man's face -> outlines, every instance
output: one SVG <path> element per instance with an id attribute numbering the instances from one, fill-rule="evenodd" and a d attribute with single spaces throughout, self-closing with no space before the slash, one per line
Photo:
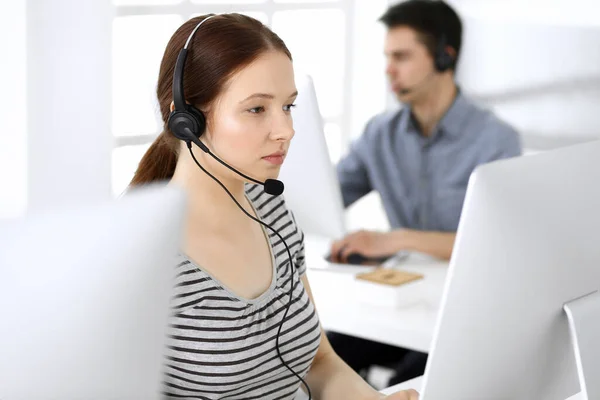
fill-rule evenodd
<path id="1" fill-rule="evenodd" d="M 392 90 L 401 102 L 409 103 L 425 92 L 429 85 L 428 78 L 434 71 L 434 61 L 423 42 L 418 39 L 418 33 L 409 27 L 404 26 L 400 26 L 389 29 L 386 36 L 384 48 L 384 52 L 387 62 L 386 71 Z M 410 93 L 403 93 L 403 90 L 410 90 Z"/>

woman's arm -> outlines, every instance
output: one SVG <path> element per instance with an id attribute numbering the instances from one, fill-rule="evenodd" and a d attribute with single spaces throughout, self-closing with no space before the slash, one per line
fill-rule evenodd
<path id="1" fill-rule="evenodd" d="M 418 400 L 418 394 L 414 391 L 403 391 L 386 397 L 371 387 L 355 372 L 337 356 L 323 331 L 321 331 L 321 343 L 306 379 L 306 381 L 310 388 L 314 400 L 337 400 L 341 399 L 350 400 L 377 400 L 381 399 L 396 400 Z M 303 275 L 302 281 L 310 299 L 314 304 L 312 293 L 306 275 Z"/>

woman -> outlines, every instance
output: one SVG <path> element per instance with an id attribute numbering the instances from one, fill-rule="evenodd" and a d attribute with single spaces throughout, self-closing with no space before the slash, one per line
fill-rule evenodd
<path id="1" fill-rule="evenodd" d="M 187 21 L 175 33 L 168 44 L 161 64 L 157 92 L 165 128 L 144 156 L 132 181 L 132 187 L 164 179 L 187 190 L 189 200 L 183 246 L 176 262 L 177 272 L 176 294 L 169 335 L 164 391 L 166 398 L 227 399 L 293 399 L 303 377 L 314 399 L 379 399 L 412 400 L 417 398 L 416 391 L 402 392 L 386 397 L 374 390 L 340 360 L 332 350 L 320 327 L 305 272 L 303 237 L 280 195 L 268 195 L 262 185 L 253 184 L 217 161 L 208 151 L 242 173 L 261 182 L 276 178 L 294 133 L 290 112 L 296 93 L 291 55 L 281 39 L 258 21 L 244 15 L 229 14 L 210 17 L 202 16 Z M 194 141 L 178 139 L 172 132 L 177 124 L 172 85 L 177 56 L 190 37 L 182 89 L 187 103 L 206 115 L 206 127 Z M 248 214 L 277 230 L 279 236 L 245 215 L 232 199 Z"/>

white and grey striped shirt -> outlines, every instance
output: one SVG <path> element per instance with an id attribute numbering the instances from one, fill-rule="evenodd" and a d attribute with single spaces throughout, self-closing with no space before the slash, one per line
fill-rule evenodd
<path id="1" fill-rule="evenodd" d="M 169 326 L 163 393 L 167 399 L 273 399 L 293 399 L 300 385 L 299 381 L 281 362 L 277 354 L 275 342 L 278 329 L 289 300 L 290 274 L 294 275 L 292 304 L 282 328 L 279 340 L 281 353 L 287 364 L 299 375 L 304 377 L 309 369 L 320 344 L 320 327 L 317 315 L 300 279 L 305 270 L 303 233 L 297 227 L 292 214 L 286 207 L 282 196 L 272 196 L 264 193 L 262 186 L 247 184 L 246 194 L 260 219 L 278 230 L 290 248 L 295 268 L 290 268 L 287 251 L 279 238 L 272 231 L 267 231 L 271 249 L 274 272 L 272 282 L 268 290 L 258 298 L 251 300 L 241 298 L 184 255 L 179 255 L 177 261 L 176 293 L 173 304 L 174 310 Z"/>

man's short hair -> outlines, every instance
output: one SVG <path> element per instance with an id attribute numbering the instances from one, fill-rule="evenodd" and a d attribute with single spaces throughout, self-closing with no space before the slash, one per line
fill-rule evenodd
<path id="1" fill-rule="evenodd" d="M 389 29 L 401 26 L 406 26 L 411 28 L 417 32 L 418 39 L 425 45 L 432 57 L 435 57 L 437 48 L 443 39 L 446 45 L 452 47 L 457 55 L 454 58 L 454 62 L 451 68 L 455 69 L 461 49 L 462 39 L 462 22 L 456 11 L 445 2 L 440 0 L 406 0 L 390 7 L 379 19 Z"/>

